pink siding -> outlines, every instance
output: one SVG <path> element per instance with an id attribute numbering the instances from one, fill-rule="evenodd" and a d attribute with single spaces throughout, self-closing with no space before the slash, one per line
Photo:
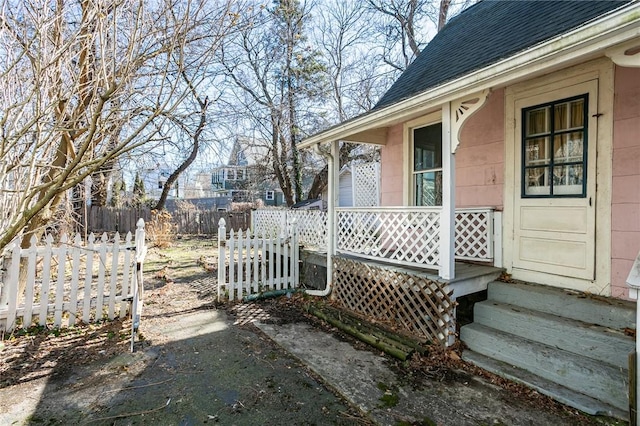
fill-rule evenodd
<path id="1" fill-rule="evenodd" d="M 486 104 L 464 124 L 461 136 L 461 142 L 456 153 L 456 206 L 461 207 L 470 207 L 489 206 L 503 208 L 504 160 L 504 90 L 496 90 L 490 97 Z M 403 176 L 407 171 L 403 170 L 403 124 L 390 128 L 387 145 L 381 149 L 381 205 L 386 206 L 402 206 Z"/>
<path id="2" fill-rule="evenodd" d="M 500 89 L 492 93 L 484 106 L 466 121 L 462 129 L 460 138 L 461 142 L 456 153 L 456 206 L 461 207 L 473 207 L 488 206 L 502 208 L 503 202 L 504 167 L 504 90 Z"/>
<path id="3" fill-rule="evenodd" d="M 387 139 L 387 144 L 381 150 L 381 206 L 403 206 L 402 196 L 403 192 L 403 160 L 403 125 L 399 124 L 390 128 Z"/>
<path id="4" fill-rule="evenodd" d="M 640 69 L 632 68 L 616 67 L 615 72 L 614 126 L 613 143 L 612 204 L 612 248 L 611 259 L 612 273 L 612 297 L 628 297 L 628 290 L 626 283 L 626 278 L 634 260 L 640 250 Z"/>

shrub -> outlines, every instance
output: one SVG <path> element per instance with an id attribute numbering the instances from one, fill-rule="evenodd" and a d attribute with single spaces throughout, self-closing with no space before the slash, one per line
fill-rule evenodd
<path id="1" fill-rule="evenodd" d="M 169 247 L 176 237 L 176 227 L 172 221 L 172 216 L 167 210 L 151 210 L 151 218 L 146 227 L 146 233 L 150 246 L 153 246 L 161 248 L 165 248 Z"/>

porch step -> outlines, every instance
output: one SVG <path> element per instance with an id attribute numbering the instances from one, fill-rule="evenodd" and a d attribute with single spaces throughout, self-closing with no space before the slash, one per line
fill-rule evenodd
<path id="1" fill-rule="evenodd" d="M 533 310 L 562 316 L 590 324 L 596 324 L 614 329 L 635 328 L 635 303 L 607 298 L 535 284 L 526 283 L 508 283 L 495 281 L 488 284 L 488 299 L 498 302 L 519 306 Z"/>
<path id="2" fill-rule="evenodd" d="M 493 359 L 524 370 L 547 381 L 562 385 L 571 390 L 581 393 L 610 405 L 623 412 L 628 412 L 628 374 L 626 370 L 573 353 L 498 330 L 476 323 L 472 323 L 461 328 L 461 338 L 466 344 L 470 350 Z M 586 412 L 597 410 L 595 406 Z"/>
<path id="3" fill-rule="evenodd" d="M 556 383 L 549 381 L 527 371 L 488 357 L 473 351 L 467 350 L 463 352 L 463 359 L 497 375 L 529 387 L 562 403 L 576 408 L 583 412 L 592 415 L 604 415 L 613 417 L 626 419 L 628 416 L 627 412 L 578 392 L 574 391 Z"/>
<path id="4" fill-rule="evenodd" d="M 509 304 L 501 303 L 491 300 L 475 303 L 474 321 L 479 324 L 569 352 L 589 358 L 626 370 L 628 366 L 628 353 L 635 351 L 635 342 L 633 338 L 626 336 L 622 333 L 613 329 L 541 312 Z"/>

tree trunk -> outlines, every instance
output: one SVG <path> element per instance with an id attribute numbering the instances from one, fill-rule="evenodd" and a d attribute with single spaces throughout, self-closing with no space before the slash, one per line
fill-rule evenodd
<path id="1" fill-rule="evenodd" d="M 440 3 L 439 11 L 438 24 L 438 31 L 439 31 L 443 28 L 446 23 L 448 14 L 448 12 L 451 2 L 451 0 L 441 0 Z"/>
<path id="2" fill-rule="evenodd" d="M 312 184 L 308 194 L 308 199 L 315 199 L 319 198 L 324 190 L 328 184 L 328 165 L 325 165 L 323 169 L 315 176 Z"/>
<path id="3" fill-rule="evenodd" d="M 153 209 L 156 210 L 164 210 L 169 193 L 172 187 L 179 177 L 196 159 L 199 151 L 199 140 L 206 124 L 206 113 L 208 105 L 208 96 L 203 102 L 196 94 L 192 87 L 192 90 L 200 106 L 200 118 L 198 126 L 193 136 L 193 143 L 191 153 L 185 160 L 168 178 L 164 186 L 160 197 Z M 188 84 L 191 83 L 187 80 Z M 187 79 L 185 75 L 185 80 Z"/>

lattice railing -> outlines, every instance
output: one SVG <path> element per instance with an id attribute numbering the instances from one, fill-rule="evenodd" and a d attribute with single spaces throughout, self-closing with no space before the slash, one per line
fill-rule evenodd
<path id="1" fill-rule="evenodd" d="M 349 209 L 345 208 L 336 209 L 337 217 L 337 252 L 374 259 L 382 258 L 399 264 L 421 266 L 439 266 L 439 228 L 440 208 L 428 208 L 414 207 L 410 209 L 404 208 Z"/>
<path id="2" fill-rule="evenodd" d="M 456 259 L 464 260 L 487 261 L 491 261 L 494 259 L 493 240 L 494 229 L 493 224 L 494 215 L 492 209 L 484 208 L 486 209 L 456 209 L 455 253 Z"/>
<path id="3" fill-rule="evenodd" d="M 290 221 L 295 218 L 300 244 L 306 247 L 312 247 L 325 252 L 327 245 L 327 212 L 316 210 L 291 210 L 287 212 L 287 220 Z"/>
<path id="4" fill-rule="evenodd" d="M 288 210 L 271 208 L 273 209 L 259 209 L 252 211 L 252 230 L 255 235 L 263 236 L 264 235 L 279 235 L 286 225 L 287 221 L 286 215 Z"/>
<path id="5" fill-rule="evenodd" d="M 379 163 L 375 162 L 370 163 L 366 163 L 355 165 L 354 164 L 352 173 L 353 179 L 353 205 L 357 207 L 364 207 L 379 206 L 379 183 L 380 179 L 379 174 Z"/>
<path id="6" fill-rule="evenodd" d="M 449 336 L 454 330 L 454 303 L 451 299 L 451 292 L 447 285 L 427 278 L 361 262 L 344 258 L 334 257 L 333 281 L 334 289 L 332 293 L 334 299 L 346 308 L 360 314 L 395 327 L 400 327 L 414 335 L 446 345 L 450 342 Z"/>
<path id="7" fill-rule="evenodd" d="M 273 209 L 259 209 L 252 212 L 253 232 L 257 235 L 274 235 L 279 234 L 286 228 L 286 224 L 291 223 L 295 219 L 298 237 L 300 245 L 320 250 L 325 252 L 327 245 L 327 212 L 316 210 L 295 210 Z"/>
<path id="8" fill-rule="evenodd" d="M 408 265 L 434 267 L 439 265 L 439 208 L 407 207 L 381 207 L 379 208 L 337 208 L 337 248 L 339 252 L 370 258 L 383 258 L 387 261 Z M 494 212 L 492 208 L 456 209 L 455 255 L 457 260 L 469 260 L 490 262 L 494 260 Z M 278 233 L 295 217 L 301 245 L 323 251 L 327 248 L 327 213 L 316 210 L 259 209 L 253 212 L 254 222 L 254 232 L 260 235 Z"/>

